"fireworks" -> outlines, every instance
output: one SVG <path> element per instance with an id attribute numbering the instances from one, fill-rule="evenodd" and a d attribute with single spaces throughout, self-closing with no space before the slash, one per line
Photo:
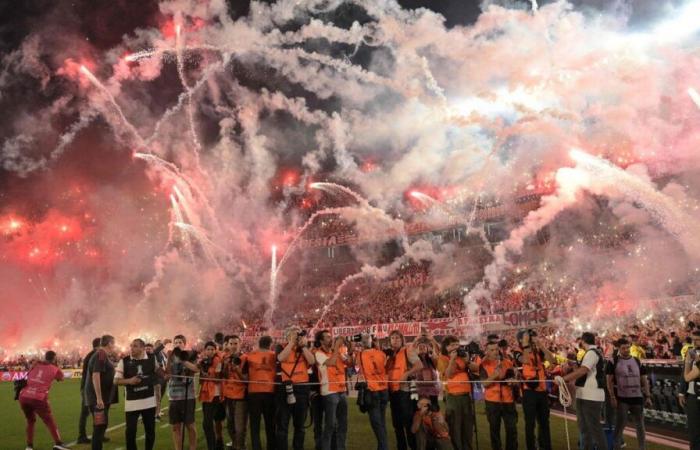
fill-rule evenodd
<path id="1" fill-rule="evenodd" d="M 420 9 L 410 13 L 382 2 L 356 2 L 368 17 L 347 28 L 334 26 L 335 3 L 320 10 L 314 2 L 265 5 L 248 20 L 233 21 L 222 9 L 162 3 L 158 29 L 144 25 L 117 44 L 37 49 L 48 39 L 28 39 L 7 70 L 7 92 L 27 92 L 26 86 L 13 87 L 11 78 L 30 73 L 44 98 L 9 114 L 14 136 L 3 142 L 1 167 L 13 175 L 0 214 L 2 285 L 12 286 L 12 317 L 0 325 L 3 330 L 57 304 L 55 326 L 77 314 L 91 331 L 109 327 L 110 318 L 92 310 L 97 301 L 107 310 L 126 308 L 130 329 L 160 333 L 173 332 L 170 322 L 191 321 L 193 332 L 231 323 L 256 326 L 236 314 L 263 307 L 268 325 L 288 319 L 276 317 L 282 304 L 310 304 L 323 320 L 362 279 L 380 284 L 420 260 L 431 266 L 431 287 L 416 286 L 410 297 L 433 296 L 440 290 L 466 291 L 465 308 L 472 313 L 513 275 L 518 279 L 506 289 L 514 295 L 529 291 L 527 278 L 543 278 L 543 289 L 568 286 L 604 306 L 655 289 L 661 295 L 679 285 L 695 286 L 692 276 L 700 254 L 696 176 L 699 96 L 695 49 L 700 1 L 692 0 L 649 22 L 626 30 L 617 16 L 594 17 L 562 3 L 542 5 L 530 0 L 528 10 L 491 7 L 472 25 L 447 29 L 439 17 Z M 79 194 L 60 194 L 75 178 L 89 180 Z M 156 330 L 142 319 L 171 310 Z M 45 54 L 62 55 L 59 69 L 42 65 Z M 26 296 L 35 300 L 26 315 L 18 306 Z M 652 257 L 670 261 L 663 270 L 653 270 Z M 30 346 L 34 337 L 21 336 L 14 340 Z M 591 327 L 588 320 L 575 322 L 581 329 Z M 601 292 L 607 282 L 616 296 Z M 19 288 L 16 279 L 35 281 Z M 320 295 L 307 287 L 318 283 Z M 42 280 L 28 272 L 41 270 Z"/>

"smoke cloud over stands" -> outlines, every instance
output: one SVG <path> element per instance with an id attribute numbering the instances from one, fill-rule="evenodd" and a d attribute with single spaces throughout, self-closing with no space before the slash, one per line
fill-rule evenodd
<path id="1" fill-rule="evenodd" d="M 158 336 L 182 331 L 194 335 L 237 322 L 245 311 L 264 311 L 270 301 L 270 247 L 277 244 L 279 262 L 310 214 L 329 206 L 343 209 L 342 217 L 364 241 L 413 221 L 439 222 L 454 212 L 468 225 L 478 203 L 511 204 L 525 192 L 544 194 L 539 207 L 520 222 L 507 223 L 509 237 L 495 247 L 476 275 L 473 260 L 453 265 L 455 246 L 398 237 L 398 256 L 385 259 L 380 243 L 352 250 L 364 265 L 358 278 L 386 279 L 395 274 L 404 260 L 431 261 L 433 285 L 448 288 L 464 280 L 465 307 L 472 312 L 480 298 L 487 300 L 516 266 L 526 266 L 530 279 L 575 287 L 583 303 L 603 302 L 612 295 L 633 300 L 695 290 L 700 256 L 694 239 L 699 212 L 700 110 L 687 90 L 700 88 L 699 24 L 689 21 L 700 2 L 606 2 L 600 7 L 562 2 L 482 2 L 482 12 L 456 24 L 451 3 L 421 10 L 408 2 L 282 0 L 275 3 L 153 2 L 137 8 L 120 3 L 96 9 L 92 2 L 28 7 L 15 27 L 14 47 L 3 47 L 0 100 L 6 119 L 0 125 L 0 283 L 6 287 L 0 324 L 0 348 L 9 352 L 48 346 L 84 346 L 90 336 L 106 332 Z M 328 180 L 351 188 L 367 199 L 365 205 L 345 195 L 311 189 L 310 183 Z M 277 283 L 290 283 L 292 270 L 305 264 L 305 253 L 297 249 L 284 262 Z M 417 207 L 408 193 L 416 188 L 436 199 L 438 204 Z M 304 303 L 303 292 L 280 289 L 277 303 Z M 532 249 L 527 244 L 545 230 L 547 242 Z M 342 278 L 325 282 L 344 286 Z"/>

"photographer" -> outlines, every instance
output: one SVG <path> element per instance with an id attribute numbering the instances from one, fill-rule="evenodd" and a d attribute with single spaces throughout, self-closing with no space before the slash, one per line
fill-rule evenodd
<path id="1" fill-rule="evenodd" d="M 137 450 L 136 440 L 138 420 L 141 416 L 145 432 L 145 449 L 153 450 L 155 439 L 155 419 L 157 402 L 156 401 L 155 387 L 158 369 L 155 356 L 146 354 L 144 341 L 140 339 L 134 339 L 130 345 L 130 355 L 120 360 L 117 366 L 114 379 L 116 384 L 125 386 L 125 400 L 126 428 L 125 433 L 127 450 Z"/>
<path id="2" fill-rule="evenodd" d="M 506 450 L 517 450 L 517 414 L 513 389 L 516 382 L 513 362 L 502 356 L 497 341 L 487 343 L 486 354 L 480 365 L 481 383 L 484 389 L 486 415 L 489 423 L 491 446 L 492 450 L 503 450 L 500 433 L 502 420 L 505 427 L 506 445 Z M 502 380 L 510 380 L 512 383 L 503 383 Z"/>
<path id="3" fill-rule="evenodd" d="M 551 364 L 556 364 L 556 359 L 546 346 L 539 343 L 537 335 L 533 330 L 521 330 L 516 335 L 521 351 L 516 361 L 521 365 L 523 382 L 523 398 L 522 403 L 525 422 L 526 446 L 527 450 L 552 450 L 549 421 L 550 412 L 549 401 L 545 381 L 545 371 L 544 362 L 547 361 Z M 535 437 L 535 427 L 536 423 L 538 428 L 537 445 Z"/>
<path id="4" fill-rule="evenodd" d="M 413 417 L 411 428 L 411 432 L 415 435 L 417 450 L 435 449 L 436 450 L 452 450 L 452 447 L 447 424 L 444 417 L 431 402 L 430 398 L 422 397 L 417 401 L 417 410 Z"/>
<path id="5" fill-rule="evenodd" d="M 200 386 L 199 399 L 202 404 L 202 408 L 203 418 L 202 425 L 206 440 L 208 450 L 223 450 L 223 422 L 226 417 L 226 411 L 222 394 L 222 382 L 220 382 L 222 369 L 222 360 L 218 353 L 218 348 L 216 343 L 212 341 L 207 341 L 205 345 L 202 357 L 199 363 L 200 375 Z"/>
<path id="6" fill-rule="evenodd" d="M 168 381 L 169 411 L 169 421 L 172 427 L 172 433 L 175 450 L 182 450 L 186 427 L 190 450 L 196 450 L 197 440 L 195 422 L 195 395 L 193 378 L 195 374 L 199 373 L 199 367 L 195 364 L 197 353 L 186 351 L 186 338 L 182 335 L 176 335 L 173 340 L 174 347 L 169 355 L 166 368 L 166 381 Z"/>
<path id="7" fill-rule="evenodd" d="M 248 379 L 242 370 L 243 362 L 243 356 L 240 351 L 241 345 L 241 339 L 237 336 L 233 335 L 224 337 L 224 347 L 225 351 L 224 355 L 223 376 L 224 380 L 223 389 L 223 396 L 225 400 L 227 425 L 228 432 L 232 442 L 234 450 L 245 450 L 245 441 L 247 418 L 246 383 L 242 382 Z"/>
<path id="8" fill-rule="evenodd" d="M 346 369 L 353 364 L 352 357 L 349 353 L 343 337 L 337 337 L 334 341 L 329 330 L 322 330 L 317 333 L 315 339 L 321 344 L 315 354 L 320 383 L 320 392 L 324 413 L 324 420 L 322 436 L 322 450 L 329 450 L 333 447 L 339 450 L 345 450 L 347 433 L 348 409 L 346 393 L 347 389 Z M 331 445 L 335 436 L 335 446 Z"/>
<path id="9" fill-rule="evenodd" d="M 48 401 L 48 394 L 53 381 L 63 381 L 64 377 L 63 373 L 56 364 L 56 352 L 48 351 L 45 355 L 45 359 L 34 364 L 27 374 L 26 379 L 26 385 L 19 393 L 18 400 L 27 422 L 26 435 L 27 449 L 33 449 L 34 427 L 37 414 L 47 427 L 54 441 L 53 450 L 69 450 L 63 444 Z"/>
<path id="10" fill-rule="evenodd" d="M 413 378 L 424 368 L 413 345 L 406 346 L 404 338 L 400 331 L 394 330 L 389 335 L 391 355 L 388 359 L 386 365 L 389 383 L 389 398 L 391 410 L 392 423 L 395 433 L 398 450 L 416 449 L 415 436 L 411 431 L 412 419 L 412 413 L 415 409 L 415 404 L 411 397 L 417 395 L 417 387 Z"/>
<path id="11" fill-rule="evenodd" d="M 106 335 L 101 337 L 100 346 L 95 352 L 89 361 L 85 389 L 85 400 L 91 411 L 93 418 L 92 450 L 101 450 L 103 445 L 104 437 L 108 424 L 108 416 L 110 405 L 117 402 L 117 392 L 114 386 L 115 369 L 109 357 L 114 356 L 116 348 L 114 336 Z"/>
<path id="12" fill-rule="evenodd" d="M 690 450 L 700 450 L 700 345 L 700 331 L 696 330 L 692 332 L 692 339 L 693 347 L 687 351 L 684 367 L 684 380 L 687 384 L 687 389 L 684 397 L 678 397 L 684 407 L 687 416 Z"/>
<path id="13" fill-rule="evenodd" d="M 305 383 L 309 382 L 309 369 L 315 362 L 314 356 L 307 347 L 308 340 L 305 331 L 303 332 L 297 327 L 291 327 L 286 334 L 286 346 L 278 346 L 278 380 L 283 384 L 277 387 L 277 450 L 288 450 L 288 431 L 290 418 L 294 427 L 293 450 L 303 450 L 305 433 L 304 425 L 309 404 L 309 386 Z"/>
<path id="14" fill-rule="evenodd" d="M 458 337 L 450 335 L 444 338 L 441 345 L 441 353 L 438 363 L 438 368 L 442 378 L 445 382 L 445 400 L 446 404 L 445 413 L 446 419 L 449 426 L 452 443 L 455 450 L 471 450 L 473 438 L 475 417 L 472 398 L 472 386 L 470 382 L 469 370 L 477 374 L 479 370 L 478 364 L 472 362 L 469 354 L 465 346 L 461 346 Z"/>
<path id="15" fill-rule="evenodd" d="M 248 409 L 250 417 L 251 445 L 252 450 L 261 450 L 260 433 L 260 426 L 261 416 L 264 417 L 266 438 L 267 450 L 275 450 L 275 416 L 276 412 L 275 389 L 275 378 L 276 354 L 270 349 L 273 339 L 269 336 L 262 336 L 258 343 L 258 349 L 250 352 L 243 356 L 243 373 L 247 375 L 250 382 L 248 386 Z"/>
<path id="16" fill-rule="evenodd" d="M 364 333 L 361 338 L 362 349 L 357 358 L 360 368 L 360 374 L 356 388 L 365 383 L 364 387 L 358 390 L 358 395 L 369 417 L 370 424 L 377 441 L 377 450 L 388 450 L 388 440 L 386 426 L 385 414 L 388 401 L 389 401 L 386 369 L 387 355 L 376 347 L 372 336 Z"/>
<path id="17" fill-rule="evenodd" d="M 420 372 L 416 375 L 417 387 L 417 393 L 419 397 L 426 397 L 430 399 L 433 406 L 439 409 L 439 404 L 438 399 L 440 395 L 441 389 L 437 367 L 440 353 L 440 346 L 430 334 L 427 330 L 422 330 L 421 334 L 416 341 L 417 354 L 421 362 L 423 367 Z"/>

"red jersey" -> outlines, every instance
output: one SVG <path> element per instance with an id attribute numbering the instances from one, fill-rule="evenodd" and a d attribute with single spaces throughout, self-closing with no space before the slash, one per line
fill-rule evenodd
<path id="1" fill-rule="evenodd" d="M 20 399 L 30 399 L 44 401 L 48 400 L 48 393 L 52 383 L 55 380 L 61 381 L 65 378 L 60 368 L 45 361 L 42 361 L 35 364 L 30 370 L 27 375 L 27 386 L 23 388 L 20 394 Z"/>

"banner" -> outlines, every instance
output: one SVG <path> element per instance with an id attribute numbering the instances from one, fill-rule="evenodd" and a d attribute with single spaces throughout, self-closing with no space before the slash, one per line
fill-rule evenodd
<path id="1" fill-rule="evenodd" d="M 26 378 L 28 371 L 4 371 L 0 373 L 0 381 L 11 382 L 17 380 Z M 62 369 L 63 374 L 65 379 L 80 378 L 83 372 L 79 369 Z"/>

